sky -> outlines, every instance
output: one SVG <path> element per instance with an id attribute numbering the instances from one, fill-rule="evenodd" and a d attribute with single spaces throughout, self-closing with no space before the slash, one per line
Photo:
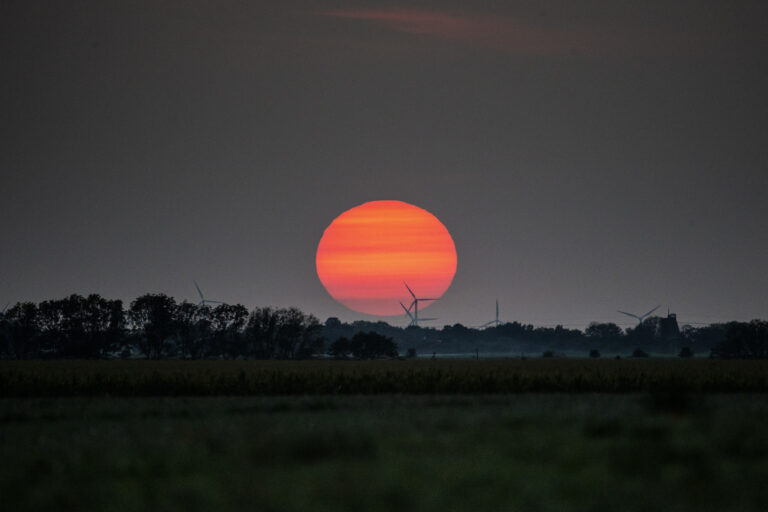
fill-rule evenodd
<path id="1" fill-rule="evenodd" d="M 497 297 L 502 321 L 581 327 L 594 320 L 633 324 L 615 310 L 643 313 L 658 304 L 678 314 L 680 323 L 768 318 L 768 35 L 763 1 L 574 1 L 460 2 L 187 0 L 73 1 L 4 0 L 0 5 L 0 60 L 5 71 L 0 86 L 0 303 L 94 293 L 127 301 L 149 291 L 195 301 L 194 278 L 209 298 L 253 306 L 297 306 L 321 318 L 377 319 L 347 310 L 326 293 L 315 272 L 315 251 L 325 228 L 343 211 L 371 200 L 401 200 L 428 210 L 448 228 L 456 245 L 458 268 L 451 288 L 428 310 L 438 326 L 459 322 L 473 327 L 493 319 Z M 405 326 L 404 316 L 387 320 Z"/>

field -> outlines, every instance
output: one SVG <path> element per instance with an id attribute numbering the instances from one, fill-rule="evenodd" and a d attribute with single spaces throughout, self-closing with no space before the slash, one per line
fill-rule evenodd
<path id="1" fill-rule="evenodd" d="M 67 396 L 163 396 L 385 394 L 439 394 L 542 392 L 604 392 L 609 393 L 664 392 L 768 392 L 768 361 L 738 361 L 658 359 L 595 360 L 583 359 L 495 360 L 341 361 L 87 361 L 0 362 L 0 397 Z"/>
<path id="2" fill-rule="evenodd" d="M 376 511 L 380 510 L 459 511 L 491 510 L 550 511 L 683 511 L 764 510 L 768 489 L 764 484 L 768 475 L 768 394 L 764 394 L 765 363 L 701 361 L 482 361 L 353 363 L 175 362 L 24 362 L 0 364 L 0 501 L 4 510 L 143 510 Z M 737 392 L 740 385 L 752 393 Z"/>

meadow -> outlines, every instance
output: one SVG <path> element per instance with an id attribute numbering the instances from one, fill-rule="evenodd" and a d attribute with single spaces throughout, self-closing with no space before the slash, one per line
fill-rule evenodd
<path id="1" fill-rule="evenodd" d="M 765 362 L 695 360 L 543 360 L 439 361 L 318 361 L 296 362 L 220 361 L 95 361 L 3 362 L 0 366 L 0 499 L 3 510 L 100 510 L 419 511 L 664 511 L 762 511 L 767 498 L 768 402 Z"/>
<path id="2" fill-rule="evenodd" d="M 138 510 L 383 511 L 387 510 L 452 511 L 500 510 L 541 511 L 684 511 L 763 510 L 767 499 L 768 397 L 761 395 L 707 395 L 674 407 L 660 406 L 647 395 L 571 394 L 520 394 L 510 395 L 211 397 L 0 399 L 0 495 L 4 510 Z"/>

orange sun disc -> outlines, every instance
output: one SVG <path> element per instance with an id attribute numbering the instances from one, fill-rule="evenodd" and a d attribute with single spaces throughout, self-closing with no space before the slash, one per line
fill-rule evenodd
<path id="1" fill-rule="evenodd" d="M 405 314 L 399 302 L 408 307 L 414 300 L 403 282 L 408 284 L 418 298 L 440 298 L 449 287 L 457 269 L 457 257 L 454 242 L 446 227 L 432 214 L 423 209 L 401 201 L 387 200 L 368 202 L 348 210 L 336 218 L 326 229 L 319 243 L 316 256 L 316 266 L 318 277 L 330 295 L 336 300 L 350 309 L 366 314 L 386 316 Z M 429 306 L 433 301 L 419 301 L 419 310 Z"/>

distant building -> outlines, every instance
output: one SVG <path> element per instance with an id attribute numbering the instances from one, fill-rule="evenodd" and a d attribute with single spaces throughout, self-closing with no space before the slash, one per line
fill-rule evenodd
<path id="1" fill-rule="evenodd" d="M 340 328 L 342 325 L 341 321 L 336 317 L 330 317 L 326 320 L 325 325 L 325 327 L 334 329 L 335 328 Z"/>
<path id="2" fill-rule="evenodd" d="M 658 317 L 655 330 L 654 337 L 657 340 L 665 342 L 672 342 L 680 340 L 680 331 L 677 319 L 676 314 L 669 312 L 666 318 Z"/>

